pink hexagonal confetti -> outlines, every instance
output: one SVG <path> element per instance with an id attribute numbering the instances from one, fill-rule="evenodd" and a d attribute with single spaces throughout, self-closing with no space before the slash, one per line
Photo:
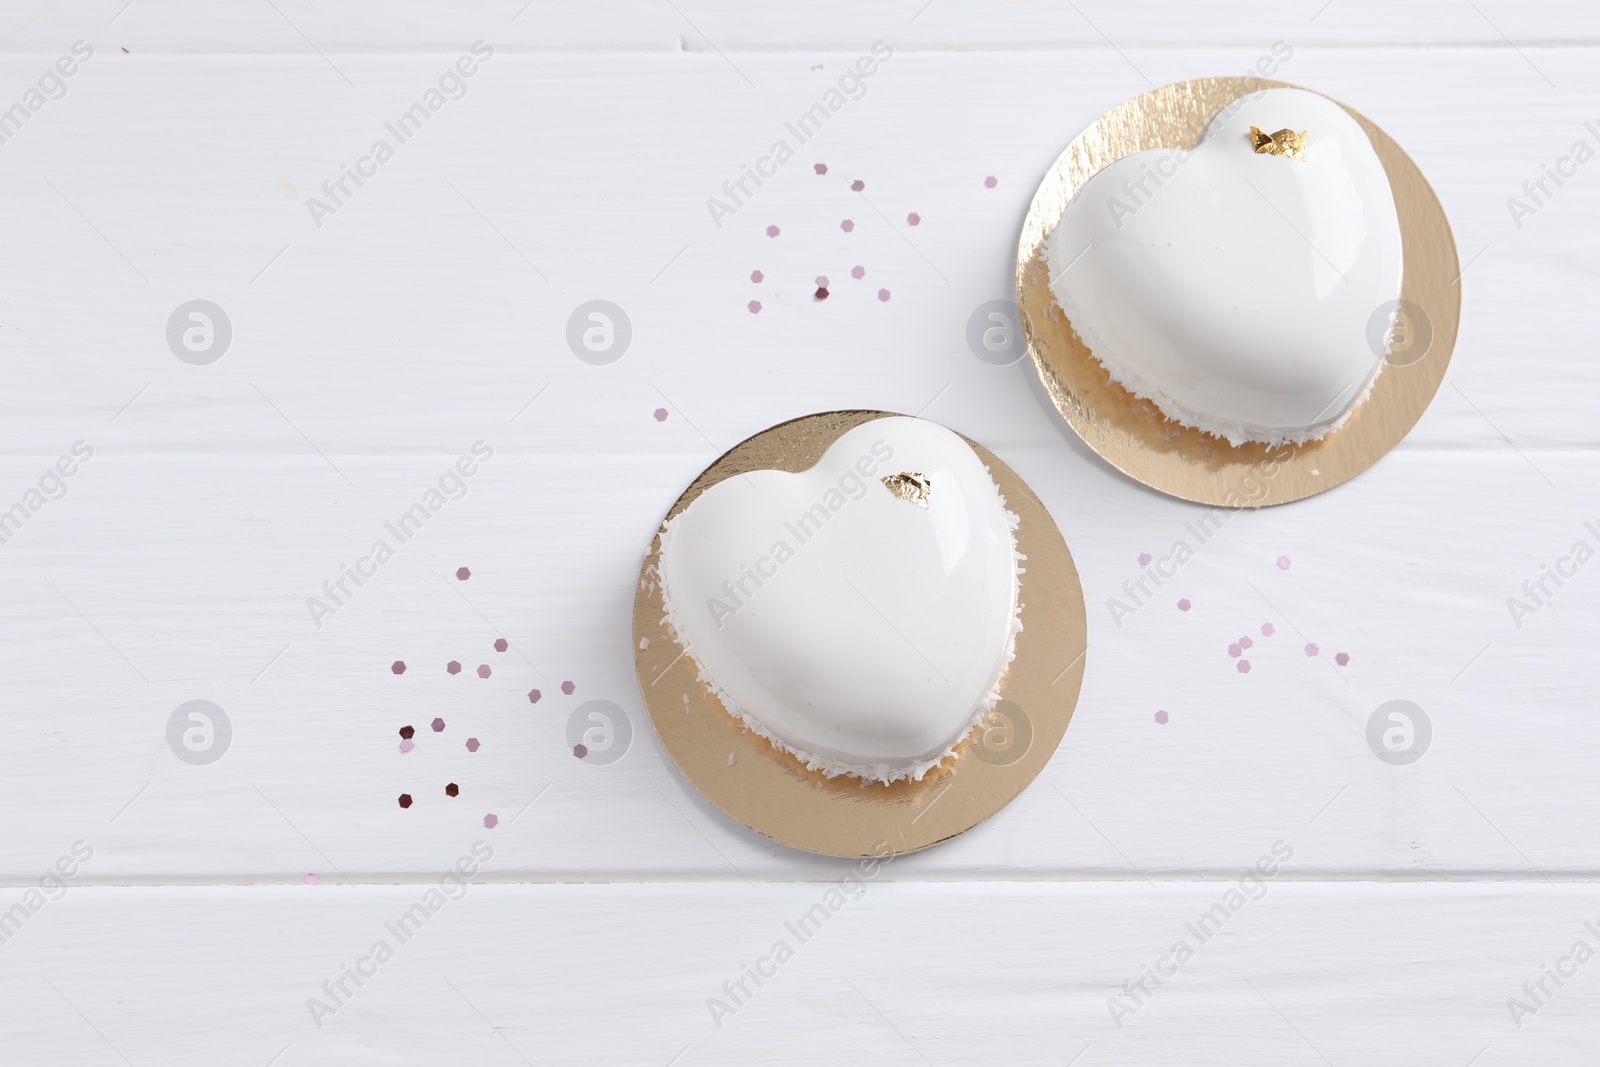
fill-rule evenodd
<path id="1" fill-rule="evenodd" d="M 758 269 L 751 271 L 750 282 L 758 284 L 763 281 L 764 277 L 763 272 Z"/>
<path id="2" fill-rule="evenodd" d="M 469 752 L 475 752 L 482 746 L 477 738 L 473 737 L 468 739 L 465 744 L 465 746 Z"/>
<path id="3" fill-rule="evenodd" d="M 579 743 L 573 746 L 573 753 L 575 757 L 582 759 L 586 756 L 588 751 L 586 745 Z"/>
<path id="4" fill-rule="evenodd" d="M 391 666 L 392 673 L 399 675 L 404 673 L 406 666 L 404 662 L 396 659 Z"/>
<path id="5" fill-rule="evenodd" d="M 1180 611 L 1186 612 L 1190 610 L 1192 606 L 1191 601 L 1187 598 L 1182 598 L 1177 601 L 1177 606 Z"/>
<path id="6" fill-rule="evenodd" d="M 668 411 L 664 408 L 658 408 L 654 410 L 653 415 L 655 421 L 664 422 L 668 416 Z"/>
<path id="7" fill-rule="evenodd" d="M 541 692 L 537 689 L 531 689 L 528 694 L 529 703 L 537 703 L 541 698 Z"/>
<path id="8" fill-rule="evenodd" d="M 828 278 L 824 275 L 820 275 L 815 278 L 815 285 L 820 288 L 827 288 L 829 284 Z"/>
<path id="9" fill-rule="evenodd" d="M 470 570 L 466 567 L 457 568 L 456 574 L 457 579 L 464 581 L 469 579 L 471 575 Z"/>
<path id="10" fill-rule="evenodd" d="M 776 238 L 781 232 L 777 225 L 769 225 L 766 229 L 766 233 L 769 238 Z"/>
<path id="11" fill-rule="evenodd" d="M 752 300 L 748 302 L 747 307 L 751 314 L 756 314 L 760 312 L 762 308 L 761 302 L 757 300 Z"/>
<path id="12" fill-rule="evenodd" d="M 823 163 L 814 164 L 814 172 L 819 175 L 824 175 L 827 173 L 828 169 L 827 165 Z"/>
<path id="13" fill-rule="evenodd" d="M 1153 560 L 1151 554 L 1147 552 L 1141 552 L 1137 558 L 1140 566 L 1147 566 Z"/>
<path id="14" fill-rule="evenodd" d="M 855 226 L 853 220 L 846 218 L 840 222 L 840 228 L 847 233 L 852 232 Z"/>
<path id="15" fill-rule="evenodd" d="M 1288 555 L 1281 555 L 1276 559 L 1276 564 L 1280 570 L 1286 570 L 1290 569 L 1292 562 Z"/>
<path id="16" fill-rule="evenodd" d="M 1248 649 L 1253 647 L 1253 640 L 1248 636 L 1244 636 L 1239 639 L 1239 644 L 1242 649 Z"/>
<path id="17" fill-rule="evenodd" d="M 408 753 L 414 749 L 415 745 L 414 741 L 409 738 L 400 740 L 399 748 L 402 753 Z"/>
<path id="18" fill-rule="evenodd" d="M 907 215 L 906 220 L 909 225 L 914 227 L 919 225 L 921 221 L 921 217 L 917 212 L 912 212 Z"/>
<path id="19" fill-rule="evenodd" d="M 570 696 L 575 692 L 575 685 L 571 680 L 561 682 L 561 688 L 563 693 Z"/>
<path id="20" fill-rule="evenodd" d="M 320 876 L 315 873 L 307 873 L 304 877 L 305 884 L 313 886 L 320 884 Z"/>
<path id="21" fill-rule="evenodd" d="M 1169 714 L 1164 710 L 1158 710 L 1155 714 L 1154 721 L 1159 724 L 1165 725 L 1169 720 Z"/>
<path id="22" fill-rule="evenodd" d="M 477 669 L 477 673 L 480 678 L 486 679 L 491 676 L 491 667 L 487 664 L 480 664 Z"/>
<path id="23" fill-rule="evenodd" d="M 492 813 L 484 815 L 483 824 L 485 828 L 492 829 L 496 827 L 499 821 L 497 815 Z"/>
<path id="24" fill-rule="evenodd" d="M 507 640 L 503 638 L 497 638 L 493 646 L 496 652 L 505 652 L 509 646 Z"/>
<path id="25" fill-rule="evenodd" d="M 852 191 L 860 192 L 864 191 L 865 185 L 863 180 L 858 179 L 851 182 L 851 187 Z"/>
<path id="26" fill-rule="evenodd" d="M 1319 655 L 1319 648 L 1317 644 L 1313 643 L 1307 643 L 1304 648 L 1305 655 L 1308 657 L 1314 657 Z"/>
<path id="27" fill-rule="evenodd" d="M 461 665 L 458 661 L 451 660 L 447 665 L 447 672 L 452 675 L 460 673 Z"/>
<path id="28" fill-rule="evenodd" d="M 984 187 L 992 189 L 997 186 L 997 178 L 994 176 L 987 176 L 984 180 Z"/>
<path id="29" fill-rule="evenodd" d="M 1251 669 L 1250 661 L 1242 659 L 1237 662 L 1236 667 L 1239 673 L 1249 673 Z"/>
<path id="30" fill-rule="evenodd" d="M 1335 659 L 1336 664 L 1341 667 L 1347 666 L 1350 661 L 1349 653 L 1341 652 L 1336 654 Z"/>
<path id="31" fill-rule="evenodd" d="M 857 280 L 864 278 L 865 274 L 864 266 L 856 265 L 851 269 L 851 276 Z"/>
<path id="32" fill-rule="evenodd" d="M 890 290 L 883 288 L 878 290 L 877 296 L 880 302 L 888 302 L 891 295 Z"/>
<path id="33" fill-rule="evenodd" d="M 1228 646 L 1227 652 L 1229 656 L 1236 659 L 1242 654 L 1241 646 L 1237 643 L 1233 643 Z"/>
<path id="34" fill-rule="evenodd" d="M 442 732 L 445 728 L 446 724 L 442 718 L 436 717 L 431 723 L 431 729 L 435 732 Z"/>
<path id="35" fill-rule="evenodd" d="M 1261 625 L 1260 632 L 1263 636 L 1270 637 L 1275 633 L 1275 629 L 1272 623 L 1268 622 L 1265 622 Z"/>

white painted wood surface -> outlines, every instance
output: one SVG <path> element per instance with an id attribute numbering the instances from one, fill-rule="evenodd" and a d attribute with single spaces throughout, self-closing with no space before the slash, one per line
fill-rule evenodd
<path id="1" fill-rule="evenodd" d="M 94 455 L 0 547 L 0 920 L 77 841 L 94 854 L 0 946 L 0 1061 L 25 1063 L 602 1062 L 798 1062 L 818 1024 L 886 1062 L 1577 1063 L 1594 1043 L 1595 977 L 1585 966 L 1518 1029 L 1506 1004 L 1599 920 L 1593 666 L 1600 564 L 1584 566 L 1518 628 L 1506 603 L 1600 524 L 1592 328 L 1600 167 L 1586 163 L 1518 226 L 1506 203 L 1600 127 L 1600 14 L 1587 4 L 1006 5 L 620 5 L 61 3 L 0 10 L 0 111 L 82 40 L 95 52 L 0 150 L 1 512 L 80 440 Z M 774 422 L 840 406 L 921 412 L 984 442 L 1027 478 L 1063 527 L 1090 600 L 1088 675 L 1073 726 L 1044 776 L 1005 812 L 957 840 L 893 862 L 736 1017 L 717 1028 L 705 1005 L 846 867 L 779 847 L 712 812 L 656 748 L 634 686 L 627 623 L 639 557 L 669 502 L 721 450 Z M 1016 231 L 1037 177 L 1083 124 L 1150 83 L 1246 70 L 1278 40 L 1294 48 L 1276 76 L 1330 93 L 1381 123 L 1419 161 L 1451 215 L 1466 272 L 1463 332 L 1441 395 L 1402 446 L 1355 482 L 1308 502 L 1233 517 L 1146 609 L 1117 627 L 1105 605 L 1201 511 L 1142 490 L 1090 455 L 1048 406 L 1026 366 L 990 367 L 967 350 L 964 326 L 978 304 L 1007 295 Z M 475 887 L 319 1030 L 305 1004 L 478 838 L 494 846 Z M 1119 1029 L 1106 1004 L 1277 839 L 1296 851 L 1271 886 Z M 895 52 L 828 125 L 719 229 L 705 206 L 879 39 Z M 320 629 L 305 606 L 480 439 L 494 457 Z M 494 56 L 319 229 L 305 205 L 481 39 Z M 604 768 L 571 757 L 567 720 L 588 699 L 615 701 L 633 721 L 632 749 Z M 1435 736 L 1421 761 L 1396 768 L 1368 750 L 1367 718 L 1391 698 L 1426 708 Z M 633 345 L 611 366 L 581 363 L 564 340 L 569 314 L 596 297 L 626 309 Z M 191 367 L 167 349 L 167 317 L 196 297 L 224 307 L 234 338 L 219 362 Z M 195 698 L 225 708 L 234 736 L 222 760 L 193 767 L 167 749 L 168 717 Z M 1247 633 L 1252 672 L 1238 673 L 1226 647 Z"/>

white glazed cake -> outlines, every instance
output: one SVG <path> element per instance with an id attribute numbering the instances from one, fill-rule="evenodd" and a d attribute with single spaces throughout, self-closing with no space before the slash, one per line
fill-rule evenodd
<path id="1" fill-rule="evenodd" d="M 1114 381 L 1155 404 L 1168 418 L 1239 444 L 1246 441 L 1305 443 L 1337 430 L 1367 396 L 1388 352 L 1369 342 L 1369 324 L 1399 301 L 1402 277 L 1402 247 L 1398 217 L 1384 168 L 1361 126 L 1337 104 L 1313 92 L 1283 88 L 1252 93 L 1227 105 L 1213 118 L 1195 150 L 1148 150 L 1114 161 L 1083 183 L 1045 244 L 1052 291 L 1077 333 Z"/>
<path id="2" fill-rule="evenodd" d="M 658 567 L 669 629 L 729 713 L 813 770 L 884 782 L 919 778 L 950 753 L 999 698 L 998 687 L 1012 656 L 1019 623 L 1019 560 L 1013 536 L 1016 521 L 978 454 L 957 434 L 930 422 L 895 415 L 869 421 L 842 434 L 812 469 L 797 473 L 760 469 L 714 485 L 662 527 Z"/>

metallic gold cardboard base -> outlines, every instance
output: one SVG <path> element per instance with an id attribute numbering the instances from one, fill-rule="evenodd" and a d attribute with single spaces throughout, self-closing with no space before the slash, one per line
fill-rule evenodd
<path id="1" fill-rule="evenodd" d="M 1374 464 L 1412 429 L 1441 384 L 1457 337 L 1461 306 L 1460 271 L 1453 236 L 1441 204 L 1418 168 L 1397 144 L 1366 118 L 1346 107 L 1366 131 L 1388 175 L 1400 219 L 1404 261 L 1402 307 L 1409 309 L 1408 335 L 1399 343 L 1368 397 L 1344 426 L 1318 442 L 1271 447 L 1255 442 L 1236 447 L 1213 435 L 1166 420 L 1155 406 L 1110 383 L 1108 373 L 1082 344 L 1050 291 L 1043 247 L 1072 197 L 1087 179 L 1114 160 L 1148 149 L 1194 147 L 1212 116 L 1239 96 L 1288 83 L 1250 78 L 1212 78 L 1176 83 L 1148 92 L 1113 108 L 1071 142 L 1041 182 L 1028 211 L 1019 242 L 1016 275 L 1018 302 L 1028 351 L 1052 400 L 1074 430 L 1107 462 L 1143 484 L 1189 501 L 1233 507 L 1270 505 L 1302 499 L 1341 484 Z"/>
<path id="2" fill-rule="evenodd" d="M 778 842 L 817 853 L 854 858 L 914 851 L 962 833 L 1000 810 L 1023 790 L 1047 763 L 1066 731 L 1081 688 L 1086 656 L 1087 623 L 1080 582 L 1068 548 L 1045 507 L 1017 474 L 980 445 L 968 441 L 988 467 L 1018 522 L 1015 539 L 1026 558 L 1020 586 L 1022 628 L 1013 661 L 1001 683 L 1002 701 L 947 761 L 919 780 L 886 785 L 809 771 L 797 760 L 741 726 L 697 678 L 698 668 L 668 630 L 656 569 L 661 539 L 654 538 L 642 569 L 633 611 L 636 670 L 646 709 L 667 753 L 698 790 L 725 814 Z M 813 415 L 775 426 L 735 446 L 696 479 L 665 516 L 671 519 L 711 486 L 753 469 L 798 471 L 812 467 L 840 434 L 891 412 L 841 411 Z"/>

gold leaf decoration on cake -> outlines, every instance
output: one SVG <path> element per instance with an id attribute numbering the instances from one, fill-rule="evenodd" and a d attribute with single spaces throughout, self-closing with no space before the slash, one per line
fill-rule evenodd
<path id="1" fill-rule="evenodd" d="M 897 497 L 928 509 L 931 496 L 931 479 L 922 473 L 912 472 L 901 472 L 880 478 L 887 489 Z"/>
<path id="2" fill-rule="evenodd" d="M 1269 154 L 1286 156 L 1301 161 L 1306 159 L 1307 131 L 1296 132 L 1286 128 L 1269 134 L 1252 124 L 1250 132 L 1253 149 L 1258 154 Z"/>

